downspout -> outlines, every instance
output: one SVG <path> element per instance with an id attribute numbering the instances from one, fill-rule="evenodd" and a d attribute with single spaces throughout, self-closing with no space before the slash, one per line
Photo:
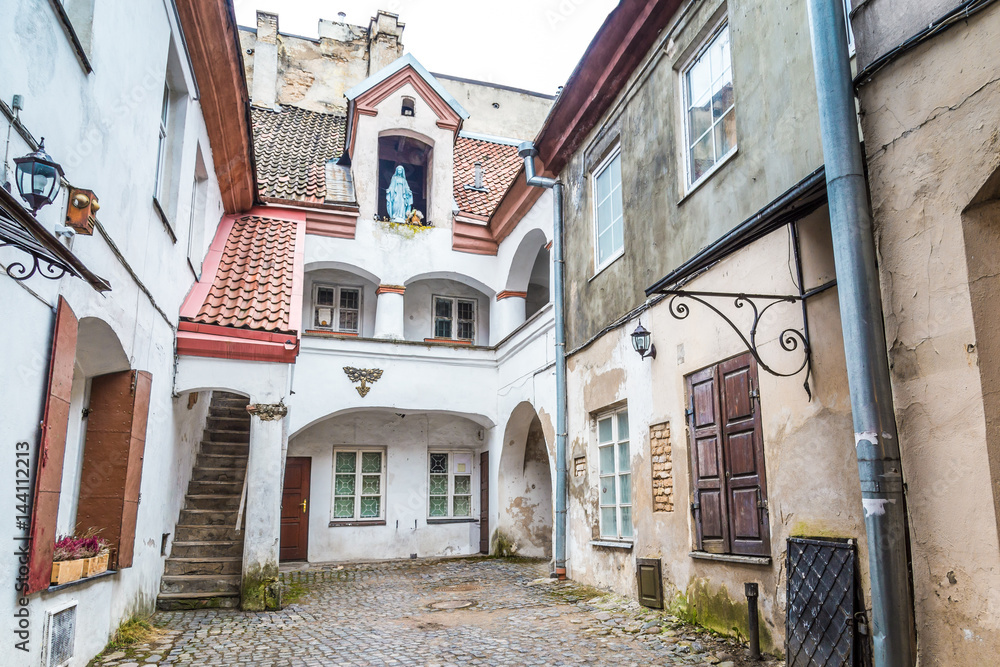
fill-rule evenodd
<path id="1" fill-rule="evenodd" d="M 914 633 L 913 606 L 906 557 L 906 523 L 900 453 L 892 399 L 870 209 L 863 166 L 843 7 L 839 0 L 808 0 L 808 7 L 837 280 L 858 463 L 868 547 L 872 605 L 872 636 L 876 667 L 911 667 L 914 663 Z"/>
<path id="2" fill-rule="evenodd" d="M 567 404 L 566 377 L 566 345 L 564 323 L 564 281 L 562 184 L 555 179 L 537 176 L 535 172 L 534 159 L 538 152 L 533 143 L 529 141 L 519 145 L 518 152 L 524 161 L 524 171 L 527 184 L 533 187 L 551 188 L 553 192 L 554 212 L 552 244 L 554 268 L 554 284 L 556 399 L 556 484 L 555 499 L 554 576 L 560 579 L 566 579 L 567 495 Z"/>

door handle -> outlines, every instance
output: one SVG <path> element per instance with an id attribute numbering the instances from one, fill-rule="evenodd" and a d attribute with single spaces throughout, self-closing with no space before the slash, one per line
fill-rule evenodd
<path id="1" fill-rule="evenodd" d="M 300 505 L 302 508 L 302 512 L 305 513 L 307 512 L 307 507 L 308 499 L 304 499 Z"/>

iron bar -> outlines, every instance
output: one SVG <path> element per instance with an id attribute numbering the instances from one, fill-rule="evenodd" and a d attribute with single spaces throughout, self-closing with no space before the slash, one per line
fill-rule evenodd
<path id="1" fill-rule="evenodd" d="M 891 389 L 870 209 L 865 178 L 842 3 L 831 0 L 807 0 L 835 262 L 858 466 L 868 546 L 872 609 L 872 637 L 876 667 L 910 667 L 915 663 L 913 607 L 908 569 L 902 469 Z"/>

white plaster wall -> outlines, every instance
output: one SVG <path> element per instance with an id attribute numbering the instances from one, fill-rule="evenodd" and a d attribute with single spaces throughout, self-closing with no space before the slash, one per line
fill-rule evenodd
<path id="1" fill-rule="evenodd" d="M 554 101 L 552 97 L 492 85 L 488 83 L 457 79 L 439 73 L 436 77 L 444 88 L 469 112 L 470 116 L 463 124 L 463 129 L 467 131 L 515 139 L 529 140 L 536 136 Z"/>
<path id="2" fill-rule="evenodd" d="M 123 617 L 152 609 L 163 568 L 159 545 L 162 533 L 172 532 L 184 491 L 180 478 L 163 474 L 190 466 L 192 445 L 175 431 L 173 391 L 173 339 L 178 309 L 194 278 L 187 262 L 189 208 L 196 154 L 199 144 L 207 166 L 212 164 L 211 151 L 198 102 L 189 97 L 184 111 L 185 133 L 179 146 L 178 178 L 173 200 L 175 243 L 155 213 L 152 204 L 159 116 L 173 16 L 165 3 L 154 0 L 107 0 L 96 4 L 93 25 L 92 74 L 85 73 L 49 2 L 42 0 L 5 0 L 0 11 L 7 20 L 0 22 L 0 40 L 9 47 L 0 65 L 0 97 L 8 103 L 14 94 L 24 95 L 25 108 L 19 118 L 35 138 L 45 137 L 47 150 L 64 168 L 67 182 L 96 191 L 102 205 L 98 217 L 127 263 L 153 296 L 144 294 L 100 233 L 73 238 L 72 249 L 90 269 L 110 282 L 114 290 L 103 296 L 75 277 L 52 281 L 36 276 L 26 282 L 37 298 L 0 273 L 0 300 L 17 318 L 17 326 L 3 327 L 0 366 L 4 378 L 17 378 L 0 389 L 4 411 L 0 426 L 5 441 L 30 443 L 33 474 L 46 383 L 54 305 L 61 293 L 79 318 L 92 317 L 105 322 L 117 337 L 132 368 L 149 371 L 153 378 L 133 566 L 114 575 L 55 592 L 30 596 L 28 653 L 7 653 L 13 665 L 38 665 L 46 610 L 73 599 L 78 605 L 74 666 L 84 665 L 100 650 Z M 193 253 L 202 257 L 222 208 L 215 174 L 209 170 L 202 247 Z M 63 219 L 66 203 L 64 190 L 58 202 L 41 210 L 38 217 L 50 230 Z M 0 604 L 5 626 L 12 637 L 16 599 L 8 594 Z M 0 558 L 0 580 L 14 582 L 17 560 L 10 554 Z M 10 158 L 25 154 L 31 149 L 15 131 L 11 138 Z M 0 539 L 10 544 L 19 533 L 11 521 L 0 528 Z M 5 516 L 14 516 L 13 494 L 7 494 L 0 503 Z M 193 79 L 181 57 L 182 78 L 188 90 L 194 92 Z M 0 252 L 4 265 L 24 256 L 9 248 Z"/>
<path id="3" fill-rule="evenodd" d="M 479 552 L 479 475 L 478 452 L 485 446 L 485 429 L 469 419 L 445 414 L 412 412 L 398 413 L 388 410 L 366 410 L 339 415 L 314 425 L 292 438 L 289 443 L 289 456 L 307 456 L 312 459 L 311 472 L 309 535 L 309 561 L 315 562 L 380 558 L 406 558 L 413 554 L 422 557 L 468 554 Z M 333 450 L 340 447 L 362 446 L 385 448 L 384 526 L 330 526 L 332 509 Z M 428 452 L 436 450 L 466 451 L 473 457 L 473 522 L 428 525 Z"/>
<path id="4" fill-rule="evenodd" d="M 474 343 L 478 345 L 488 345 L 490 340 L 490 298 L 475 289 L 456 281 L 437 279 L 431 279 L 414 282 L 408 286 L 404 295 L 404 336 L 407 341 L 422 341 L 435 336 L 434 329 L 433 296 L 440 296 L 476 300 L 476 329 Z M 457 318 L 453 322 L 453 336 L 457 325 Z M 456 318 L 458 312 L 453 312 Z"/>
<path id="5" fill-rule="evenodd" d="M 359 330 L 359 337 L 370 337 L 374 334 L 377 296 L 376 292 L 377 284 L 357 274 L 345 270 L 331 269 L 319 269 L 306 272 L 305 277 L 302 320 L 304 329 L 314 329 L 314 311 L 313 307 L 314 291 L 314 286 L 318 284 L 348 287 L 358 287 L 362 288 L 361 303 L 361 318 Z"/>

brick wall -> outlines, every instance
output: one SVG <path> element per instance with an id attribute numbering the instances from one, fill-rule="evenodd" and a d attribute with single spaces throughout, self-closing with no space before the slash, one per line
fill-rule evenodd
<path id="1" fill-rule="evenodd" d="M 650 443 L 652 467 L 653 512 L 672 512 L 674 508 L 674 503 L 672 469 L 672 455 L 670 437 L 670 424 L 666 422 L 650 426 Z"/>

